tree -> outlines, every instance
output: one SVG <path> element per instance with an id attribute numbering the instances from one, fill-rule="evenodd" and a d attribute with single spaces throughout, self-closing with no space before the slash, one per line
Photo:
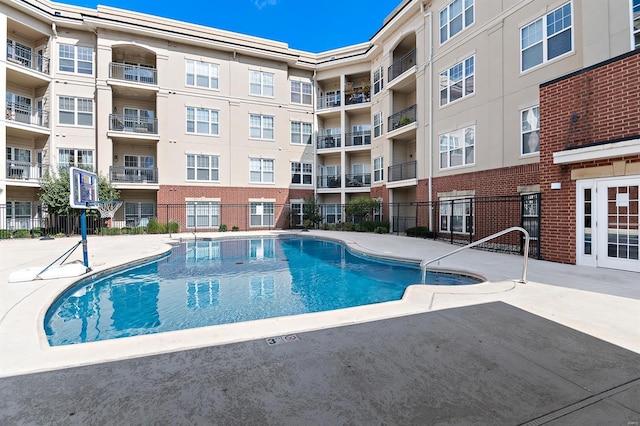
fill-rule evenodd
<path id="1" fill-rule="evenodd" d="M 380 204 L 379 200 L 372 199 L 365 197 L 358 197 L 351 200 L 346 204 L 345 209 L 345 213 L 347 216 L 351 216 L 355 218 L 357 223 L 363 219 L 371 214 L 374 210 L 379 208 Z"/>
<path id="2" fill-rule="evenodd" d="M 70 191 L 69 169 L 61 169 L 57 175 L 50 172 L 45 175 L 41 182 L 39 196 L 40 202 L 46 205 L 49 213 L 63 215 L 68 215 L 70 211 L 69 201 Z M 98 176 L 98 196 L 100 201 L 111 201 L 116 200 L 120 197 L 120 192 L 112 186 L 108 179 L 100 173 Z"/>
<path id="3" fill-rule="evenodd" d="M 317 201 L 314 197 L 308 197 L 303 200 L 303 224 L 308 222 L 315 226 L 322 221 L 323 217 L 320 211 L 320 206 Z M 305 228 L 309 227 L 305 225 Z"/>

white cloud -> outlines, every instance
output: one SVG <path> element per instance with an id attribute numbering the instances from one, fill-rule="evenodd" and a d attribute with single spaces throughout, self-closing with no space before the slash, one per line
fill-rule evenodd
<path id="1" fill-rule="evenodd" d="M 277 1 L 278 0 L 255 0 L 254 2 L 256 7 L 259 9 L 262 9 L 267 6 L 272 6 L 276 5 Z"/>

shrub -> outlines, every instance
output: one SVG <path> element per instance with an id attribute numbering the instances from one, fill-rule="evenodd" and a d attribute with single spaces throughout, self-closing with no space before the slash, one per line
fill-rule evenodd
<path id="1" fill-rule="evenodd" d="M 120 228 L 107 228 L 107 234 L 110 235 L 121 235 L 122 231 Z"/>
<path id="2" fill-rule="evenodd" d="M 407 236 L 418 237 L 426 238 L 430 238 L 434 237 L 434 235 L 427 227 L 420 226 L 416 227 L 408 228 L 405 232 Z"/>
<path id="3" fill-rule="evenodd" d="M 34 238 L 38 238 L 42 236 L 43 234 L 43 230 L 40 228 L 33 228 L 31 231 L 31 237 Z"/>
<path id="4" fill-rule="evenodd" d="M 28 238 L 31 236 L 30 231 L 31 230 L 22 229 L 18 229 L 20 230 L 15 230 L 13 233 L 13 238 Z"/>
<path id="5" fill-rule="evenodd" d="M 7 239 L 11 238 L 11 231 L 4 229 L 0 229 L 0 239 Z"/>
<path id="6" fill-rule="evenodd" d="M 179 232 L 180 226 L 176 221 L 170 221 L 168 224 L 168 228 L 169 232 L 174 233 L 175 233 Z"/>
<path id="7" fill-rule="evenodd" d="M 336 228 L 331 225 L 332 224 L 327 223 L 323 223 L 321 226 L 321 229 L 324 230 L 331 230 Z"/>
<path id="8" fill-rule="evenodd" d="M 146 230 L 148 234 L 157 234 L 166 233 L 167 229 L 166 225 L 158 222 L 157 219 L 153 218 L 149 220 L 147 225 Z"/>
<path id="9" fill-rule="evenodd" d="M 121 234 L 132 234 L 134 233 L 134 229 L 130 227 L 124 227 L 122 228 L 121 229 Z"/>
<path id="10" fill-rule="evenodd" d="M 239 231 L 239 227 L 235 225 L 232 227 L 232 231 Z"/>
<path id="11" fill-rule="evenodd" d="M 385 234 L 389 232 L 387 227 L 381 226 L 379 226 L 375 228 L 374 232 L 378 234 Z"/>
<path id="12" fill-rule="evenodd" d="M 226 224 L 221 224 L 219 227 L 219 232 L 227 232 L 228 229 Z"/>
<path id="13" fill-rule="evenodd" d="M 340 222 L 342 223 L 338 223 L 335 225 L 335 229 L 339 231 L 354 231 L 355 229 L 355 225 L 351 222 Z"/>
<path id="14" fill-rule="evenodd" d="M 145 228 L 141 226 L 137 226 L 137 227 L 132 228 L 132 234 L 138 235 L 140 234 L 144 234 L 145 230 Z"/>

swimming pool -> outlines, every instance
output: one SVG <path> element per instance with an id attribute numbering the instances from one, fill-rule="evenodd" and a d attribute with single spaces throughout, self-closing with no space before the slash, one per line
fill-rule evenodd
<path id="1" fill-rule="evenodd" d="M 322 239 L 293 237 L 281 238 L 266 237 L 258 238 L 187 242 L 174 247 L 169 256 L 94 279 L 85 280 L 60 296 L 45 315 L 45 329 L 50 346 L 64 345 L 260 319 L 332 310 L 401 299 L 407 286 L 421 282 L 421 272 L 418 265 L 406 262 L 382 260 L 354 253 L 342 244 Z M 460 285 L 478 283 L 476 279 L 464 276 L 429 272 L 427 284 Z"/>

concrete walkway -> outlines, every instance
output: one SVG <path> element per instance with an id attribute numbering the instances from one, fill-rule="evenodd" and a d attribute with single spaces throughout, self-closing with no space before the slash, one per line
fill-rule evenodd
<path id="1" fill-rule="evenodd" d="M 8 274 L 17 269 L 48 264 L 76 242 L 73 238 L 50 241 L 30 240 L 0 241 L 0 378 L 0 424 L 29 423 L 314 424 L 518 424 L 533 421 L 537 424 L 630 424 L 640 421 L 640 274 L 529 260 L 528 284 L 516 283 L 522 274 L 522 257 L 468 250 L 442 260 L 437 267 L 483 275 L 489 282 L 465 287 L 411 286 L 401 301 L 341 310 L 61 347 L 49 347 L 42 326 L 47 307 L 74 279 L 7 283 Z M 356 251 L 392 258 L 430 259 L 457 248 L 448 244 L 399 236 L 315 231 L 306 235 L 340 239 Z M 94 271 L 105 271 L 117 265 L 166 252 L 177 237 L 194 238 L 190 235 L 94 237 L 89 239 L 90 260 Z M 267 345 L 267 338 L 295 334 L 294 344 Z M 82 259 L 79 252 L 68 260 Z"/>

